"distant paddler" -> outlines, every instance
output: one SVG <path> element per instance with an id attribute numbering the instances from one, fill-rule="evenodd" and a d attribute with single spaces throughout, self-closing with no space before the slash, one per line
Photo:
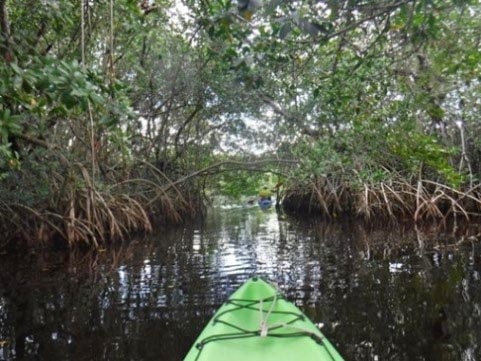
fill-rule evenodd
<path id="1" fill-rule="evenodd" d="M 271 207 L 272 203 L 271 196 L 272 198 L 271 190 L 266 186 L 264 186 L 259 192 L 259 199 L 258 203 L 261 209 L 266 210 Z"/>
<path id="2" fill-rule="evenodd" d="M 268 200 L 270 201 L 272 196 L 271 190 L 266 186 L 264 186 L 259 192 L 259 196 L 261 201 Z"/>

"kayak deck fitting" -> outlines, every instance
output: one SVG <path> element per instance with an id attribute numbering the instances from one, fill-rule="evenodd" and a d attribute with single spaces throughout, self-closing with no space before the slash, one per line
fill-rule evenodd
<path id="1" fill-rule="evenodd" d="M 273 286 L 259 278 L 252 278 L 245 283 L 224 303 L 201 333 L 184 360 L 185 361 L 215 361 L 219 360 L 240 361 L 292 361 L 296 360 L 309 361 L 325 361 L 332 360 L 339 361 L 343 359 L 332 345 L 312 322 L 293 304 L 284 299 Z"/>

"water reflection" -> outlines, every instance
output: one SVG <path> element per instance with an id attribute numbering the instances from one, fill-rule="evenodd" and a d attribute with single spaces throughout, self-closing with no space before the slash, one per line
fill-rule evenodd
<path id="1" fill-rule="evenodd" d="M 432 234 L 401 227 L 388 230 L 368 230 L 360 225 L 346 222 L 333 225 L 290 219 L 274 210 L 262 211 L 257 208 L 213 211 L 205 222 L 169 231 L 163 230 L 146 240 L 138 240 L 105 252 L 86 254 L 46 252 L 26 255 L 0 256 L 0 360 L 181 360 L 197 335 L 216 309 L 241 283 L 254 274 L 261 275 L 277 283 L 286 296 L 302 308 L 312 320 L 325 325 L 323 330 L 348 360 L 474 360 L 481 358 L 479 343 L 481 336 L 481 249 L 478 243 L 470 242 L 455 248 L 442 237 L 432 246 Z"/>

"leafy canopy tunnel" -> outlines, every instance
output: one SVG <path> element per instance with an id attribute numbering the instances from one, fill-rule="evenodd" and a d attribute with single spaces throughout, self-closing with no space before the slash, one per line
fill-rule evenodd
<path id="1" fill-rule="evenodd" d="M 315 211 L 331 218 L 341 213 L 367 218 L 404 216 L 419 221 L 480 212 L 478 188 L 481 160 L 479 109 L 481 65 L 479 48 L 480 4 L 478 0 L 413 0 L 387 1 L 195 0 L 174 1 L 162 0 L 56 1 L 0 0 L 0 110 L 0 226 L 8 243 L 15 239 L 47 241 L 57 236 L 72 245 L 82 241 L 97 246 L 125 236 L 135 230 L 149 229 L 152 222 L 177 221 L 202 211 L 206 192 L 217 187 L 221 176 L 224 190 L 236 195 L 256 182 L 252 172 L 228 173 L 218 162 L 249 163 L 276 159 L 270 170 L 283 173 L 285 207 Z"/>

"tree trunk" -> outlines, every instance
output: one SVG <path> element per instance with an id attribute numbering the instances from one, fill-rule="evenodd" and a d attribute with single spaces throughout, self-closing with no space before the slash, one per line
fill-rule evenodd
<path id="1" fill-rule="evenodd" d="M 0 55 L 4 58 L 6 62 L 11 62 L 13 59 L 12 47 L 10 29 L 8 17 L 7 0 L 0 0 L 0 41 L 1 39 L 0 48 Z"/>

